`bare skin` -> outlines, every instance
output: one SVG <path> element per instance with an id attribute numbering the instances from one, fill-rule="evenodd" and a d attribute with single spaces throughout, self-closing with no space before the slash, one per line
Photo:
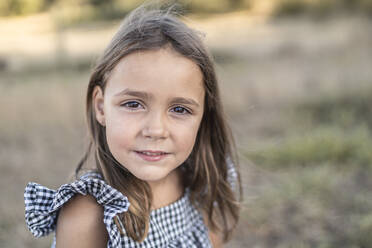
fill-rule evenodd
<path id="1" fill-rule="evenodd" d="M 223 241 L 221 233 L 216 232 L 211 230 L 209 230 L 209 237 L 213 247 L 216 248 L 222 248 L 223 246 Z M 208 218 L 206 213 L 203 214 L 204 222 L 205 222 L 207 226 L 209 226 L 208 222 Z"/>
<path id="2" fill-rule="evenodd" d="M 102 248 L 107 246 L 108 236 L 103 220 L 103 207 L 97 203 L 94 197 L 89 195 L 85 196 L 81 195 L 76 195 L 63 206 L 59 214 L 56 232 L 56 247 L 59 248 L 69 247 L 92 248 Z"/>
<path id="3" fill-rule="evenodd" d="M 213 232 L 209 232 L 209 236 L 213 247 L 216 248 L 221 248 L 223 247 L 223 243 L 221 237 L 217 234 Z"/>
<path id="4" fill-rule="evenodd" d="M 159 182 L 148 182 L 150 185 L 153 197 L 152 205 L 152 209 L 157 209 L 168 205 L 176 201 L 181 198 L 184 192 L 184 189 L 180 179 L 182 177 L 177 169 L 170 173 L 166 179 Z"/>

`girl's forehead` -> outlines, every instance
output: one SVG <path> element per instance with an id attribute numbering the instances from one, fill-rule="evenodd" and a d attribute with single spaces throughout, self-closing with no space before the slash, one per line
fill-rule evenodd
<path id="1" fill-rule="evenodd" d="M 106 90 L 111 91 L 121 91 L 127 88 L 138 90 L 148 90 L 156 92 L 160 90 L 163 90 L 196 94 L 200 94 L 204 95 L 203 75 L 199 67 L 195 62 L 188 58 L 179 54 L 172 49 L 168 48 L 164 48 L 156 50 L 136 52 L 128 55 L 119 62 L 112 71 L 106 86 Z"/>
<path id="2" fill-rule="evenodd" d="M 122 74 L 135 74 L 133 76 L 140 76 L 144 73 L 163 72 L 170 75 L 174 72 L 182 72 L 189 75 L 196 74 L 201 74 L 199 66 L 192 60 L 184 56 L 177 52 L 173 49 L 169 47 L 165 47 L 154 50 L 147 50 L 135 52 L 127 55 L 119 61 L 119 63 L 113 68 L 113 73 Z"/>

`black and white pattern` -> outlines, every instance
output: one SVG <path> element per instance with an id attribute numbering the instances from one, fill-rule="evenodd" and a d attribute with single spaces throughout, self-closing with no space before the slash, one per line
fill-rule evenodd
<path id="1" fill-rule="evenodd" d="M 234 192 L 237 193 L 238 189 L 237 187 L 238 187 L 237 183 L 238 179 L 238 174 L 235 166 L 230 157 L 229 156 L 226 160 L 227 168 L 227 180 L 231 187 Z"/>
<path id="2" fill-rule="evenodd" d="M 98 173 L 87 173 L 78 180 L 70 184 L 64 184 L 57 190 L 51 190 L 39 184 L 31 182 L 26 187 L 24 195 L 26 208 L 25 215 L 27 225 L 32 234 L 36 237 L 44 236 L 55 231 L 58 211 L 68 200 L 76 194 L 89 194 L 95 197 L 98 203 L 104 207 L 104 222 L 109 235 L 108 248 L 120 247 L 141 248 L 165 247 L 170 248 L 209 248 L 211 245 L 208 235 L 208 231 L 203 221 L 201 214 L 194 208 L 189 199 L 190 193 L 187 188 L 183 197 L 177 201 L 165 207 L 151 211 L 150 226 L 148 235 L 143 242 L 139 243 L 125 235 L 121 235 L 113 219 L 117 214 L 127 211 L 130 204 L 126 196 L 106 183 Z M 52 247 L 55 247 L 55 237 Z"/>

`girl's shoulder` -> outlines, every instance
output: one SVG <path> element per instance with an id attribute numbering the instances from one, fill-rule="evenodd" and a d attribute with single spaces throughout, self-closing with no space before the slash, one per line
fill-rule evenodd
<path id="1" fill-rule="evenodd" d="M 109 240 L 107 247 L 116 247 L 120 241 L 114 219 L 117 214 L 127 211 L 129 207 L 129 202 L 126 196 L 106 183 L 99 173 L 89 172 L 80 177 L 79 179 L 67 184 L 62 185 L 59 189 L 53 190 L 39 184 L 32 182 L 27 184 L 24 195 L 25 201 L 25 217 L 28 228 L 35 237 L 39 237 L 47 235 L 57 229 L 57 218 L 58 220 L 58 236 L 72 235 L 71 228 L 79 232 L 73 235 L 79 235 L 98 233 L 108 236 Z M 105 228 L 108 232 L 102 232 Z M 64 232 L 68 229 L 68 233 Z M 81 237 L 76 238 L 81 239 Z"/>
<path id="2" fill-rule="evenodd" d="M 105 247 L 108 240 L 108 233 L 106 230 L 103 220 L 103 216 L 104 210 L 102 206 L 98 204 L 93 196 L 89 195 L 74 195 L 61 209 L 58 218 L 56 229 L 56 242 L 61 247 Z M 82 244 L 81 240 L 85 240 Z"/>

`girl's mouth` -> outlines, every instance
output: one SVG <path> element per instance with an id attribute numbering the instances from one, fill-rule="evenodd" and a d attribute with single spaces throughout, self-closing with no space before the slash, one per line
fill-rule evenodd
<path id="1" fill-rule="evenodd" d="M 142 159 L 146 161 L 155 162 L 160 160 L 166 157 L 166 156 L 170 154 L 162 151 L 151 151 L 145 150 L 147 151 L 135 151 L 138 156 L 142 158 Z"/>

